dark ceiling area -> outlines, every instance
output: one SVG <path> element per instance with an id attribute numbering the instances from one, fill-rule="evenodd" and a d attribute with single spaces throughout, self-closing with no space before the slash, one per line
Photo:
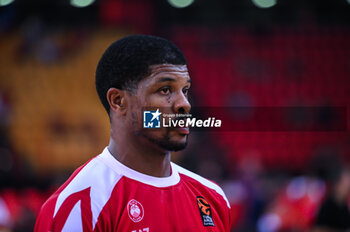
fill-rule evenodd
<path id="1" fill-rule="evenodd" d="M 121 13 L 124 18 L 131 18 L 135 15 L 128 16 L 128 9 L 132 9 L 134 5 L 147 4 L 152 10 L 144 13 L 145 17 L 152 17 L 155 25 L 162 28 L 174 24 L 226 25 L 253 24 L 260 24 L 264 25 L 277 24 L 298 24 L 311 23 L 345 25 L 350 24 L 350 4 L 345 0 L 320 0 L 316 1 L 294 0 L 279 0 L 276 5 L 270 8 L 259 8 L 254 5 L 251 0 L 219 0 L 215 1 L 209 0 L 196 0 L 188 7 L 179 9 L 173 7 L 165 0 L 118 0 L 114 1 L 108 0 L 98 0 L 89 6 L 82 8 L 73 7 L 68 0 L 47 1 L 48 0 L 16 0 L 11 4 L 0 8 L 0 19 L 2 22 L 11 19 L 12 24 L 18 24 L 29 18 L 37 18 L 44 22 L 50 26 L 57 25 L 72 26 L 76 25 L 99 26 L 104 24 L 100 16 L 105 14 L 103 6 L 107 4 L 115 6 L 116 14 Z M 140 10 L 142 14 L 142 6 Z"/>

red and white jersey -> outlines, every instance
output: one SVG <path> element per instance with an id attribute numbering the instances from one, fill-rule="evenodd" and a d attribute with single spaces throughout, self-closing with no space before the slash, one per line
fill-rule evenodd
<path id="1" fill-rule="evenodd" d="M 72 175 L 47 201 L 42 207 L 37 220 L 35 228 L 35 232 L 60 231 L 66 231 L 70 232 L 81 231 L 87 232 L 94 231 L 112 232 L 116 231 L 129 232 L 145 232 L 186 231 L 190 232 L 199 231 L 230 231 L 230 206 L 226 197 L 221 188 L 212 182 L 171 162 L 172 176 L 160 178 L 143 174 L 129 168 L 116 160 L 110 153 L 106 147 L 103 152 L 75 171 Z"/>

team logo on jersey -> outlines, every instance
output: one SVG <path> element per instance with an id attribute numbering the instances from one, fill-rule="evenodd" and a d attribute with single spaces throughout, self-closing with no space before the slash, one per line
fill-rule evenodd
<path id="1" fill-rule="evenodd" d="M 143 219 L 144 215 L 144 211 L 143 207 L 141 203 L 133 199 L 128 202 L 127 207 L 128 214 L 131 220 L 136 223 L 141 221 Z"/>
<path id="2" fill-rule="evenodd" d="M 144 110 L 143 113 L 143 128 L 160 128 L 161 126 L 161 122 L 160 117 L 161 113 L 158 108 L 155 112 L 155 110 Z"/>
<path id="3" fill-rule="evenodd" d="M 212 218 L 212 213 L 211 208 L 209 204 L 204 197 L 200 196 L 197 196 L 197 203 L 200 213 L 202 221 L 204 226 L 215 226 L 215 225 Z"/>

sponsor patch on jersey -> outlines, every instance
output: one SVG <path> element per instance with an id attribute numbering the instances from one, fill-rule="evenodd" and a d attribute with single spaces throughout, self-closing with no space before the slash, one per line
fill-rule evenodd
<path id="1" fill-rule="evenodd" d="M 128 202 L 127 207 L 128 214 L 131 220 L 136 223 L 141 221 L 143 219 L 144 215 L 144 211 L 143 207 L 141 203 L 133 199 Z"/>
<path id="2" fill-rule="evenodd" d="M 212 213 L 211 208 L 209 204 L 204 197 L 201 196 L 197 196 L 197 203 L 200 213 L 202 221 L 204 226 L 215 226 L 215 225 L 212 218 Z"/>

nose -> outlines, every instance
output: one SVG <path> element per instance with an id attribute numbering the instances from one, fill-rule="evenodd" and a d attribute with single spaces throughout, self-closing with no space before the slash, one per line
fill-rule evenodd
<path id="1" fill-rule="evenodd" d="M 191 109 L 191 105 L 188 100 L 187 96 L 182 92 L 178 94 L 177 95 L 177 96 L 174 103 L 173 108 L 174 106 L 174 112 L 177 113 L 183 114 L 184 113 L 189 113 Z"/>

